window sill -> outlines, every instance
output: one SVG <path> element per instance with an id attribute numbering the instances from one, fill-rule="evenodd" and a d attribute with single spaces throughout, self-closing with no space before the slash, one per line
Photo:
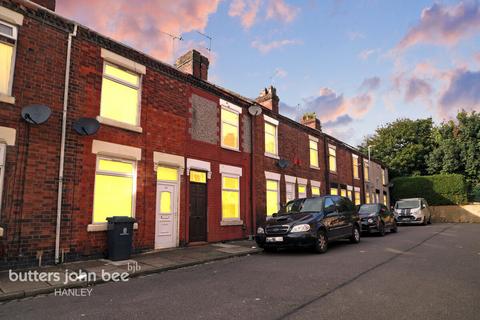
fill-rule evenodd
<path id="1" fill-rule="evenodd" d="M 95 223 L 93 224 L 89 224 L 87 227 L 87 232 L 94 232 L 107 231 L 107 223 Z M 135 230 L 139 229 L 138 228 L 138 223 L 134 223 L 133 228 Z"/>
<path id="2" fill-rule="evenodd" d="M 238 149 L 222 145 L 221 146 L 222 148 L 227 150 L 237 152 L 242 152 Z"/>
<path id="3" fill-rule="evenodd" d="M 222 220 L 220 224 L 222 226 L 236 226 L 243 225 L 243 221 L 240 219 L 234 219 L 230 220 Z"/>
<path id="4" fill-rule="evenodd" d="M 329 171 L 330 174 L 335 174 L 336 176 L 337 172 L 338 171 Z"/>
<path id="5" fill-rule="evenodd" d="M 2 102 L 10 104 L 15 104 L 15 97 L 9 95 L 1 94 L 0 92 L 0 102 Z"/>
<path id="6" fill-rule="evenodd" d="M 281 158 L 277 155 L 265 152 L 264 156 L 265 155 L 267 157 L 274 158 L 272 159 L 277 159 L 277 160 Z"/>
<path id="7" fill-rule="evenodd" d="M 139 133 L 142 133 L 143 131 L 142 127 L 129 124 L 114 120 L 100 116 L 97 116 L 96 119 L 102 124 L 104 124 L 110 126 L 116 127 L 127 130 Z"/>
<path id="8" fill-rule="evenodd" d="M 4 230 L 1 226 L 0 229 L 0 238 L 4 236 Z"/>
<path id="9" fill-rule="evenodd" d="M 310 166 L 310 169 L 320 170 L 320 167 L 312 166 Z"/>

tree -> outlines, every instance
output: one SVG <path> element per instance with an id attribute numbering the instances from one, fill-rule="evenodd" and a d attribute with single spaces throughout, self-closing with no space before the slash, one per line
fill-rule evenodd
<path id="1" fill-rule="evenodd" d="M 365 138 L 359 148 L 365 155 L 368 151 L 368 146 L 371 145 L 372 157 L 381 161 L 389 167 L 391 177 L 415 175 L 423 175 L 427 174 L 427 168 L 426 159 L 433 149 L 433 144 L 432 133 L 433 123 L 432 118 L 415 120 L 405 119 L 400 119 L 381 127 L 377 128 L 374 134 Z"/>

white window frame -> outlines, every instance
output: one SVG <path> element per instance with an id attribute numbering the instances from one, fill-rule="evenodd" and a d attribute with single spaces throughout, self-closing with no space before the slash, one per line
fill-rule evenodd
<path id="1" fill-rule="evenodd" d="M 13 40 L 14 42 L 13 44 L 9 42 L 0 41 L 4 44 L 13 47 L 12 55 L 11 60 L 11 67 L 8 86 L 7 87 L 7 93 L 0 93 L 0 102 L 12 103 L 11 104 L 15 103 L 15 99 L 12 97 L 13 83 L 14 74 L 16 61 L 16 56 L 18 36 L 18 28 L 17 26 L 0 19 L 0 24 L 2 24 L 13 29 L 12 36 L 6 34 L 0 33 L 0 35 L 6 38 Z"/>
<path id="2" fill-rule="evenodd" d="M 359 156 L 355 154 L 352 154 L 352 160 L 353 176 L 355 180 L 360 180 L 360 169 Z M 355 176 L 355 171 L 356 169 L 357 174 L 356 178 Z M 356 163 L 355 165 L 354 159 L 356 159 Z"/>
<path id="3" fill-rule="evenodd" d="M 5 143 L 0 143 L 0 218 L 2 215 L 2 205 L 4 180 L 5 172 L 6 152 L 7 148 Z"/>
<path id="4" fill-rule="evenodd" d="M 266 191 L 268 194 L 268 191 L 274 191 L 273 189 L 268 189 L 268 181 L 274 181 L 277 183 L 277 187 L 276 190 L 275 190 L 277 194 L 277 208 L 280 209 L 280 181 L 278 180 L 266 178 Z M 266 214 L 267 218 L 268 218 L 272 217 L 267 211 Z M 267 205 L 266 208 L 267 210 Z"/>
<path id="5" fill-rule="evenodd" d="M 221 120 L 220 127 L 220 135 L 221 147 L 227 149 L 235 151 L 239 151 L 240 149 L 240 126 L 241 110 L 240 108 L 240 112 L 230 107 L 223 106 L 222 105 L 221 110 L 225 110 L 225 111 L 237 114 L 238 118 L 238 119 L 237 123 L 233 123 L 225 120 L 223 119 L 221 113 L 220 116 L 220 122 Z M 223 144 L 223 124 L 224 122 L 237 128 L 237 132 L 236 143 L 237 147 L 236 148 L 229 146 Z"/>
<path id="6" fill-rule="evenodd" d="M 268 116 L 264 115 L 264 122 L 265 120 L 264 129 L 264 140 L 266 134 L 265 127 L 267 123 L 275 127 L 275 137 L 274 135 L 275 141 L 275 153 L 270 153 L 265 150 L 265 156 L 277 159 L 279 159 L 279 154 L 278 135 L 278 131 L 279 121 Z M 264 144 L 264 149 L 265 147 L 265 142 Z"/>
<path id="7" fill-rule="evenodd" d="M 338 166 L 337 159 L 337 153 L 336 146 L 334 145 L 328 144 L 328 155 L 329 171 L 333 173 L 337 173 Z M 335 170 L 332 170 L 331 166 L 330 168 L 330 158 L 332 155 L 330 153 L 330 149 L 333 149 L 335 152 L 334 156 L 333 156 L 335 160 Z"/>
<path id="8" fill-rule="evenodd" d="M 137 161 L 120 158 L 113 157 L 100 155 L 97 155 L 96 162 L 95 173 L 94 192 L 93 203 L 95 203 L 96 176 L 99 172 L 104 175 L 120 177 L 130 177 L 133 179 L 132 188 L 132 206 L 131 210 L 132 214 L 131 217 L 135 218 L 136 199 L 137 189 Z M 132 175 L 120 173 L 109 171 L 99 170 L 99 166 L 100 160 L 114 161 L 118 162 L 122 162 L 126 163 L 133 164 L 133 171 Z M 106 225 L 106 222 L 94 222 L 94 217 L 95 213 L 94 211 L 94 207 L 92 207 L 92 216 L 91 220 L 93 225 Z"/>
<path id="9" fill-rule="evenodd" d="M 221 202 L 222 207 L 221 216 L 221 221 L 225 223 L 222 224 L 228 224 L 228 222 L 241 222 L 241 175 L 239 175 L 228 173 L 222 173 L 221 190 Z M 237 192 L 238 196 L 239 211 L 238 214 L 239 214 L 237 218 L 225 218 L 223 215 L 223 191 L 232 191 Z M 224 185 L 223 177 L 234 178 L 238 179 L 238 189 L 234 189 L 226 188 Z"/>
<path id="10" fill-rule="evenodd" d="M 364 176 L 364 180 L 368 182 L 370 181 L 370 165 L 368 160 L 366 159 L 364 159 L 364 170 L 363 174 Z M 366 173 L 368 174 L 365 174 Z"/>
<path id="11" fill-rule="evenodd" d="M 137 99 L 137 109 L 136 120 L 135 124 L 128 123 L 102 116 L 101 117 L 102 109 L 102 101 L 100 101 L 99 115 L 97 118 L 98 121 L 105 124 L 118 127 L 129 130 L 134 131 L 141 133 L 143 129 L 140 127 L 141 119 L 141 100 L 142 94 L 143 74 L 127 67 L 125 65 L 110 61 L 109 59 L 105 58 L 103 62 L 102 82 L 102 86 L 101 90 L 103 90 L 103 79 L 105 78 L 112 81 L 130 88 L 137 90 L 138 94 Z M 106 65 L 110 65 L 121 70 L 138 76 L 138 87 L 126 82 L 121 79 L 105 74 Z"/>
<path id="12" fill-rule="evenodd" d="M 320 167 L 319 150 L 319 148 L 318 139 L 312 136 L 309 136 L 309 152 L 310 164 L 310 168 L 317 169 L 321 168 Z M 310 151 L 312 150 L 315 150 L 317 154 L 317 165 L 313 165 L 311 161 Z M 312 149 L 310 143 L 310 142 L 314 142 L 316 146 L 316 149 Z"/>

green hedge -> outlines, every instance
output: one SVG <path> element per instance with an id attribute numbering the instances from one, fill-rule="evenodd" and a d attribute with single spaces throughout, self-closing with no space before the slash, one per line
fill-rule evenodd
<path id="1" fill-rule="evenodd" d="M 421 176 L 403 177 L 392 179 L 393 186 L 391 196 L 394 201 L 404 198 L 414 198 L 416 197 L 425 198 L 430 205 L 439 205 L 462 204 L 467 202 L 467 185 L 464 176 L 457 174 L 447 174 L 443 175 Z"/>

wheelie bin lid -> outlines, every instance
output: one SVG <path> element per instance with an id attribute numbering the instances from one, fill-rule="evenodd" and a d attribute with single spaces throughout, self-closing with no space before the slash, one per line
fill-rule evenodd
<path id="1" fill-rule="evenodd" d="M 134 223 L 136 220 L 134 218 L 123 216 L 115 216 L 111 217 L 107 217 L 106 220 L 110 223 L 127 223 L 129 222 Z"/>

